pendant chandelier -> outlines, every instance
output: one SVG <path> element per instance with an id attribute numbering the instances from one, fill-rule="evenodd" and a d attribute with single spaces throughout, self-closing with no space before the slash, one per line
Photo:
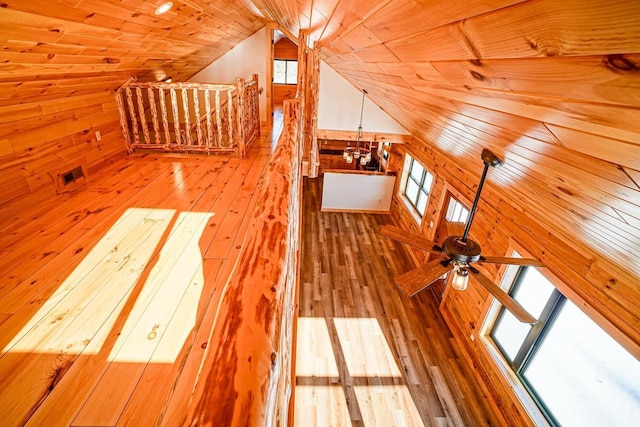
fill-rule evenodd
<path id="1" fill-rule="evenodd" d="M 354 159 L 364 166 L 370 162 L 372 157 L 371 150 L 371 142 L 369 142 L 369 147 L 367 148 L 363 146 L 361 148 L 361 141 L 364 145 L 363 138 L 363 129 L 362 122 L 365 98 L 367 92 L 364 88 L 362 91 L 363 95 L 362 100 L 360 121 L 356 135 L 356 143 L 355 147 L 347 146 L 343 152 L 343 158 L 348 164 L 352 163 Z"/>

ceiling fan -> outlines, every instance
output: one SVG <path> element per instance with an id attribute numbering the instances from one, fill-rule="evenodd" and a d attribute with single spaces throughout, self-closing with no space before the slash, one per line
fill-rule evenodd
<path id="1" fill-rule="evenodd" d="M 410 296 L 414 295 L 429 286 L 445 274 L 453 270 L 452 288 L 459 290 L 466 290 L 469 274 L 473 276 L 520 321 L 526 323 L 536 323 L 537 319 L 529 313 L 514 299 L 491 280 L 472 265 L 474 262 L 518 265 L 523 266 L 545 267 L 542 263 L 535 259 L 483 256 L 481 252 L 481 246 L 469 237 L 469 233 L 489 167 L 500 167 L 504 162 L 488 149 L 483 149 L 481 155 L 484 164 L 484 168 L 473 203 L 461 236 L 458 230 L 454 231 L 455 235 L 449 235 L 444 241 L 441 247 L 421 235 L 404 230 L 392 225 L 386 225 L 380 230 L 382 235 L 417 248 L 441 255 L 441 259 L 434 260 L 398 276 L 393 279 L 398 287 Z"/>

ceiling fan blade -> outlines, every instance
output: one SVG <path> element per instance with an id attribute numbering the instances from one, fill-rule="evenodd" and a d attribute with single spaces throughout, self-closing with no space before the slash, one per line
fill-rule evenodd
<path id="1" fill-rule="evenodd" d="M 380 234 L 384 236 L 412 246 L 424 250 L 436 253 L 440 253 L 441 249 L 436 246 L 434 242 L 419 234 L 404 230 L 396 226 L 390 225 L 386 225 L 381 228 Z"/>
<path id="2" fill-rule="evenodd" d="M 430 285 L 440 277 L 453 269 L 453 263 L 437 259 L 407 272 L 394 278 L 396 285 L 404 292 L 410 296 L 414 295 Z M 446 265 L 442 265 L 444 261 Z"/>
<path id="3" fill-rule="evenodd" d="M 461 222 L 446 222 L 447 236 L 462 236 L 464 232 L 465 228 L 465 223 Z"/>
<path id="4" fill-rule="evenodd" d="M 480 283 L 514 315 L 520 322 L 532 324 L 537 323 L 537 319 L 530 314 L 514 299 L 507 293 L 494 283 L 493 281 L 473 267 L 468 268 L 468 270 Z"/>
<path id="5" fill-rule="evenodd" d="M 525 266 L 544 267 L 545 265 L 541 262 L 535 259 L 522 258 L 504 257 L 493 257 L 482 257 L 476 262 L 494 263 L 503 264 L 518 265 Z"/>

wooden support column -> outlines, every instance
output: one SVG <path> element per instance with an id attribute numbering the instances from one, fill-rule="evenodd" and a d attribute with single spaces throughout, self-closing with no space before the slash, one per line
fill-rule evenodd
<path id="1" fill-rule="evenodd" d="M 255 114 L 256 124 L 256 136 L 260 136 L 261 132 L 261 128 L 259 100 L 260 93 L 259 80 L 259 75 L 256 73 L 252 75 L 253 82 L 255 80 L 255 95 L 252 101 L 252 105 L 255 101 L 255 111 L 252 111 L 251 114 Z"/>
<path id="2" fill-rule="evenodd" d="M 308 136 L 309 145 L 309 163 L 308 176 L 315 179 L 318 175 L 319 165 L 319 150 L 317 138 L 318 133 L 317 122 L 318 117 L 319 89 L 320 67 L 320 46 L 316 44 L 312 52 L 312 58 L 310 66 L 309 90 L 308 127 L 305 132 Z"/>
<path id="3" fill-rule="evenodd" d="M 296 98 L 299 102 L 299 118 L 300 122 L 299 126 L 300 130 L 300 145 L 303 151 L 303 165 L 306 160 L 308 164 L 308 144 L 305 144 L 306 138 L 305 126 L 307 114 L 306 115 L 307 105 L 307 49 L 307 38 L 310 31 L 302 29 L 299 31 L 298 42 L 298 65 L 297 88 Z M 308 171 L 304 170 L 307 169 L 303 166 L 303 175 L 308 175 Z"/>
<path id="4" fill-rule="evenodd" d="M 274 49 L 273 32 L 280 27 L 275 23 L 268 23 L 266 26 L 267 35 L 266 40 L 266 75 L 265 89 L 266 87 L 266 124 L 269 129 L 273 124 L 273 73 Z"/>

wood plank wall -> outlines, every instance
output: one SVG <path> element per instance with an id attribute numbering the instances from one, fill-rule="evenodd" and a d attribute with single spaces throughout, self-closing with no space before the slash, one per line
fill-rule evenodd
<path id="1" fill-rule="evenodd" d="M 203 2 L 185 1 L 177 3 L 172 11 L 162 16 L 155 16 L 156 3 L 139 0 L 116 2 L 105 0 L 85 0 L 72 2 L 61 0 L 3 1 L 0 11 L 0 203 L 28 194 L 36 193 L 45 197 L 56 193 L 58 174 L 81 164 L 89 174 L 107 162 L 126 153 L 120 130 L 113 91 L 133 74 L 144 80 L 158 80 L 171 75 L 175 81 L 184 81 L 263 26 L 263 19 L 253 16 L 241 2 L 230 3 L 220 0 Z M 101 141 L 97 140 L 95 131 L 100 131 Z"/>

